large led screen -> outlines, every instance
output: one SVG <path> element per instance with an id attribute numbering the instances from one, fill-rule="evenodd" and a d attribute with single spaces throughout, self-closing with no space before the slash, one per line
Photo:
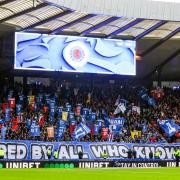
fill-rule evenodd
<path id="1" fill-rule="evenodd" d="M 43 70 L 52 71 L 78 72 L 91 73 L 115 74 L 130 75 L 136 75 L 135 47 L 135 41 L 123 40 L 119 40 L 105 39 L 84 37 L 74 36 L 70 36 L 52 35 L 32 33 L 15 33 L 15 58 L 14 65 L 15 69 Z"/>

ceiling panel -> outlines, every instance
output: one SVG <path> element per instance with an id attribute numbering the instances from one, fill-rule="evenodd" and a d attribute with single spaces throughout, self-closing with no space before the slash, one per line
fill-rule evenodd
<path id="1" fill-rule="evenodd" d="M 135 37 L 142 33 L 153 26 L 159 22 L 158 20 L 145 20 L 141 22 L 134 26 L 130 28 L 129 28 L 121 33 L 120 33 L 117 35 L 123 36 L 123 35 L 127 36 L 131 36 Z"/>
<path id="2" fill-rule="evenodd" d="M 93 17 L 87 20 L 81 22 L 69 27 L 70 28 L 63 30 L 66 31 L 74 31 L 80 33 L 100 23 L 110 18 L 110 16 L 96 16 L 94 17 Z"/>
<path id="3" fill-rule="evenodd" d="M 25 28 L 35 23 L 37 23 L 43 20 L 47 19 L 63 12 L 63 10 L 57 7 L 53 6 L 46 6 L 48 7 L 44 7 L 37 10 L 34 10 L 33 12 L 25 14 L 21 16 L 19 16 L 15 18 L 13 18 L 7 21 L 4 22 L 11 25 L 22 27 L 20 28 Z"/>
<path id="4" fill-rule="evenodd" d="M 134 18 L 122 18 L 120 19 L 119 19 L 111 23 L 96 30 L 91 32 L 91 34 L 101 34 L 108 35 L 120 28 L 135 20 Z"/>
<path id="5" fill-rule="evenodd" d="M 158 28 L 152 32 L 145 36 L 145 38 L 159 38 L 159 39 L 163 38 L 169 34 L 173 31 L 180 27 L 180 22 L 167 22 L 167 23 Z"/>
<path id="6" fill-rule="evenodd" d="M 17 1 L 13 1 L 4 5 L 0 6 L 0 20 L 13 15 L 20 12 L 28 9 L 33 7 L 33 5 L 34 5 L 32 0 L 15 0 Z M 36 5 L 42 4 L 42 1 L 38 1 L 37 0 Z"/>
<path id="7" fill-rule="evenodd" d="M 38 26 L 35 28 L 40 29 L 46 29 L 52 31 L 67 24 L 68 23 L 69 23 L 75 20 L 85 16 L 86 15 L 88 14 L 84 13 L 74 12 L 67 15 L 62 16 L 64 17 L 58 18 L 56 20 L 50 21 L 41 25 L 42 26 Z"/>

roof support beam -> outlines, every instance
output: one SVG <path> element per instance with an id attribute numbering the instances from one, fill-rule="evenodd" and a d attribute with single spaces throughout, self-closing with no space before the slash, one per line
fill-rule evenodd
<path id="1" fill-rule="evenodd" d="M 165 37 L 152 46 L 144 52 L 141 54 L 139 55 L 143 57 L 145 56 L 151 52 L 155 49 L 157 48 L 168 40 L 179 32 L 180 32 L 180 27 L 178 28 L 177 29 L 173 31 Z"/>
<path id="2" fill-rule="evenodd" d="M 168 22 L 166 21 L 161 21 L 157 23 L 151 27 L 140 34 L 135 37 L 134 40 L 136 40 L 136 41 L 140 39 L 153 31 L 166 23 Z"/>
<path id="3" fill-rule="evenodd" d="M 39 22 L 31 25 L 27 27 L 21 29 L 18 31 L 22 31 L 34 28 L 34 27 L 39 26 L 48 22 L 52 21 L 56 19 L 64 16 L 73 12 L 74 11 L 68 10 L 65 11 L 61 13 L 46 19 Z"/>
<path id="4" fill-rule="evenodd" d="M 119 17 L 112 17 L 108 19 L 90 28 L 80 33 L 82 34 L 79 35 L 84 36 L 90 33 L 91 32 L 96 30 L 102 27 L 103 26 L 105 26 L 114 21 L 120 19 Z"/>
<path id="5" fill-rule="evenodd" d="M 157 66 L 156 67 L 156 68 L 145 76 L 144 79 L 146 79 L 153 75 L 156 71 L 157 70 L 161 69 L 168 63 L 172 60 L 174 59 L 172 58 L 174 58 L 178 55 L 180 54 L 180 49 L 179 49 L 176 51 L 165 60 Z"/>
<path id="6" fill-rule="evenodd" d="M 48 4 L 45 3 L 41 4 L 35 7 L 30 8 L 20 12 L 13 15 L 0 20 L 0 23 L 2 23 L 9 20 L 13 18 L 15 18 L 22 15 L 29 13 L 35 10 L 37 10 L 41 8 L 48 6 L 46 5 Z"/>
<path id="7" fill-rule="evenodd" d="M 145 19 L 137 19 L 133 21 L 124 26 L 117 30 L 108 35 L 108 38 L 112 38 L 118 34 L 122 32 L 135 25 L 144 20 Z"/>
<path id="8" fill-rule="evenodd" d="M 6 0 L 1 2 L 0 1 L 0 6 L 1 6 L 5 5 L 14 1 L 15 0 Z"/>
<path id="9" fill-rule="evenodd" d="M 63 29 L 67 29 L 67 28 L 76 24 L 83 21 L 93 17 L 97 15 L 91 14 L 87 14 L 89 15 L 84 16 L 73 21 L 64 25 L 65 26 L 62 26 L 52 31 L 51 34 L 58 34 L 59 32 L 65 30 Z"/>

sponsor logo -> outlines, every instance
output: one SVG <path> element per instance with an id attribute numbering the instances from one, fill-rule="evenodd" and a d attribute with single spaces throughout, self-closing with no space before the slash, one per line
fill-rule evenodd
<path id="1" fill-rule="evenodd" d="M 153 167 L 151 168 L 159 167 L 159 166 L 158 162 L 121 162 L 115 161 L 114 163 L 114 167 L 128 168 L 132 167 L 130 168 L 148 168 Z"/>
<path id="2" fill-rule="evenodd" d="M 79 162 L 79 168 L 108 168 L 110 163 L 111 162 Z"/>
<path id="3" fill-rule="evenodd" d="M 6 162 L 6 168 L 40 168 L 40 162 Z"/>

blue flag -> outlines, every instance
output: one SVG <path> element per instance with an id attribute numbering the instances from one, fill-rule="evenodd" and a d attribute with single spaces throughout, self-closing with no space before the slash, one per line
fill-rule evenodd
<path id="1" fill-rule="evenodd" d="M 2 127 L 1 130 L 1 136 L 2 140 L 4 140 L 6 136 L 6 132 L 7 128 L 6 127 Z"/>
<path id="2" fill-rule="evenodd" d="M 61 106 L 59 107 L 58 108 L 58 118 L 62 117 L 63 107 Z"/>
<path id="3" fill-rule="evenodd" d="M 102 126 L 104 122 L 102 119 L 98 119 L 97 122 L 98 126 L 101 127 L 102 127 Z"/>
<path id="4" fill-rule="evenodd" d="M 26 119 L 26 126 L 29 130 L 31 127 L 31 119 Z"/>
<path id="5" fill-rule="evenodd" d="M 85 124 L 86 122 L 86 116 L 85 115 L 81 115 L 81 122 Z"/>
<path id="6" fill-rule="evenodd" d="M 98 135 L 99 132 L 101 128 L 102 127 L 97 124 L 95 124 L 94 127 L 94 135 Z"/>
<path id="7" fill-rule="evenodd" d="M 111 130 L 116 133 L 118 133 L 122 128 L 124 126 L 125 118 L 121 117 L 117 118 L 109 119 L 110 118 L 105 119 L 105 123 L 106 127 L 112 126 L 111 127 L 112 129 Z"/>
<path id="8" fill-rule="evenodd" d="M 87 108 L 83 108 L 82 110 L 82 114 L 86 116 L 87 117 L 89 113 L 89 109 Z"/>
<path id="9" fill-rule="evenodd" d="M 6 123 L 8 121 L 10 121 L 10 115 L 11 109 L 10 108 L 6 108 L 5 113 L 5 119 Z"/>
<path id="10" fill-rule="evenodd" d="M 172 137 L 179 129 L 180 131 L 180 126 L 175 123 L 174 120 L 170 119 L 166 119 L 168 120 L 164 120 L 160 121 L 160 119 L 158 122 L 160 126 L 168 136 L 168 137 Z"/>
<path id="11" fill-rule="evenodd" d="M 73 136 L 74 140 L 77 140 L 83 137 L 87 134 L 91 132 L 91 131 L 85 124 L 81 123 L 77 126 L 76 127 L 74 131 Z"/>
<path id="12" fill-rule="evenodd" d="M 74 115 L 74 113 L 72 112 L 69 113 L 69 118 L 68 119 L 71 125 L 76 125 L 76 121 Z"/>
<path id="13" fill-rule="evenodd" d="M 24 99 L 24 96 L 23 95 L 19 95 L 19 103 L 22 104 Z"/>
<path id="14" fill-rule="evenodd" d="M 69 104 L 66 104 L 66 112 L 70 112 L 72 108 L 73 107 Z"/>
<path id="15" fill-rule="evenodd" d="M 66 129 L 66 122 L 61 120 L 59 120 L 57 129 L 56 134 L 56 139 L 61 140 L 63 136 Z"/>
<path id="16" fill-rule="evenodd" d="M 22 106 L 21 104 L 17 104 L 16 107 L 16 114 L 19 115 L 21 114 Z"/>
<path id="17" fill-rule="evenodd" d="M 96 120 L 96 113 L 95 112 L 91 112 L 90 114 L 89 112 L 89 120 L 94 121 Z"/>
<path id="18" fill-rule="evenodd" d="M 34 136 L 40 136 L 40 126 L 35 123 L 37 122 L 33 121 L 31 125 L 30 132 L 30 136 L 36 137 Z"/>
<path id="19" fill-rule="evenodd" d="M 148 103 L 149 105 L 154 107 L 155 105 L 156 107 L 156 102 L 154 98 L 152 98 L 148 97 Z"/>

